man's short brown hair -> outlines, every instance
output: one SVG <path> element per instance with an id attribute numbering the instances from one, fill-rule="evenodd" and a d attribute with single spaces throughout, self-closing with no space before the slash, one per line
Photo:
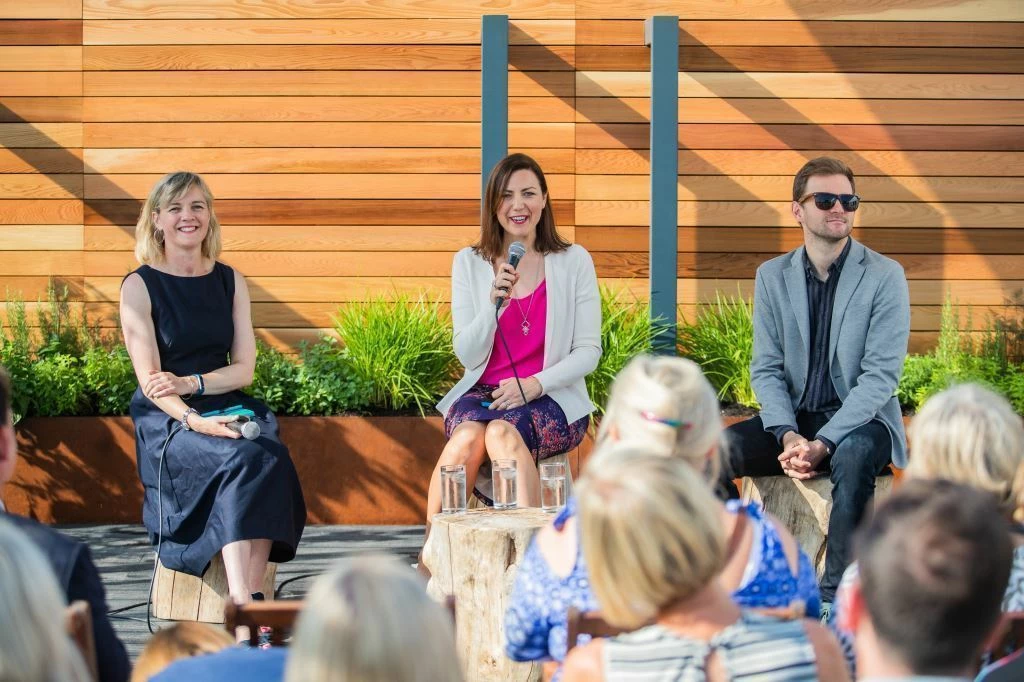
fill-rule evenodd
<path id="1" fill-rule="evenodd" d="M 809 161 L 799 170 L 794 179 L 793 188 L 793 201 L 800 201 L 804 195 L 808 179 L 813 176 L 820 176 L 843 175 L 847 177 L 851 185 L 852 192 L 856 192 L 854 175 L 852 169 L 840 160 L 832 157 L 818 157 Z"/>

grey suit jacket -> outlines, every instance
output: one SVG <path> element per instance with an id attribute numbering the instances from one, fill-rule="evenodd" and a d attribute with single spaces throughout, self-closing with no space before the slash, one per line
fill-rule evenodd
<path id="1" fill-rule="evenodd" d="M 906 465 L 906 443 L 900 407 L 894 393 L 900 378 L 908 344 L 910 317 L 908 285 L 901 265 L 853 240 L 839 280 L 833 308 L 828 354 L 831 378 L 843 406 L 817 434 L 802 434 L 809 438 L 820 435 L 838 445 L 851 431 L 875 418 L 885 424 L 892 437 L 892 460 L 899 468 Z M 754 300 L 754 349 L 751 370 L 752 386 L 761 405 L 761 417 L 765 426 L 796 425 L 795 412 L 803 397 L 807 380 L 809 359 L 809 314 L 804 261 L 804 246 L 764 263 L 757 269 Z"/>

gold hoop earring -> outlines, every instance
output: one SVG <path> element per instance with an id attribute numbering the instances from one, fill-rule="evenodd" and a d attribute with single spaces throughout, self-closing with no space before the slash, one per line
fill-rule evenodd
<path id="1" fill-rule="evenodd" d="M 163 229 L 157 229 L 154 233 L 154 239 L 158 245 L 163 245 L 165 237 Z"/>

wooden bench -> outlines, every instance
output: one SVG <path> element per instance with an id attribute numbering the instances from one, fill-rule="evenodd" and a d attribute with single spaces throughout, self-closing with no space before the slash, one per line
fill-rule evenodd
<path id="1" fill-rule="evenodd" d="M 203 577 L 198 577 L 168 569 L 159 562 L 153 592 L 152 615 L 157 618 L 180 621 L 197 621 L 211 623 L 224 623 L 225 607 L 229 600 L 228 584 L 221 553 L 216 553 Z M 277 565 L 268 562 L 261 591 L 268 596 L 273 594 Z"/>
<path id="2" fill-rule="evenodd" d="M 832 506 L 832 484 L 827 476 L 801 481 L 785 476 L 770 476 L 766 477 L 743 478 L 741 496 L 744 502 L 759 502 L 791 532 L 803 550 L 814 563 L 819 581 L 823 574 L 829 518 Z M 892 491 L 894 475 L 884 475 L 876 478 L 874 502 L 882 499 Z"/>

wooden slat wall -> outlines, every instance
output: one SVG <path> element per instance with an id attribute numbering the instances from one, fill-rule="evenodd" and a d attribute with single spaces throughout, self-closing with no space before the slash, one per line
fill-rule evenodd
<path id="1" fill-rule="evenodd" d="M 154 0 L 0 0 L 0 285 L 35 301 L 51 274 L 68 285 L 80 306 L 113 324 L 120 279 L 132 266 L 133 227 L 141 202 L 156 179 L 169 170 L 187 168 L 204 174 L 215 192 L 226 238 L 224 260 L 248 275 L 260 336 L 283 345 L 316 337 L 339 304 L 383 292 L 425 290 L 447 302 L 451 254 L 476 236 L 479 208 L 480 14 L 510 13 L 510 146 L 535 155 L 547 170 L 560 228 L 593 252 L 602 279 L 647 295 L 649 58 L 641 19 L 656 14 L 680 15 L 680 295 L 684 317 L 715 291 L 749 293 L 756 264 L 800 243 L 787 202 L 792 174 L 807 158 L 828 152 L 853 165 L 865 204 L 858 215 L 857 237 L 905 264 L 911 288 L 913 347 L 933 344 L 945 291 L 973 306 L 976 329 L 1024 285 L 1024 10 L 1017 0 L 898 1 L 750 0 L 743 3 L 702 1 L 494 0 L 183 0 L 171 3 Z"/>

